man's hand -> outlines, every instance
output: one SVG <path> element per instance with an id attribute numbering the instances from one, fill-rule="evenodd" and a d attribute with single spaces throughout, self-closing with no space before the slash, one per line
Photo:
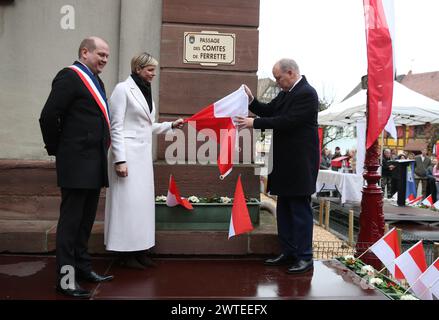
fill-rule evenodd
<path id="1" fill-rule="evenodd" d="M 172 127 L 173 129 L 178 128 L 180 129 L 183 128 L 184 124 L 184 120 L 180 118 L 181 119 L 178 119 L 172 123 Z"/>
<path id="2" fill-rule="evenodd" d="M 254 97 L 251 91 L 248 87 L 248 86 L 244 84 L 244 88 L 249 100 L 248 103 L 251 104 L 254 99 Z"/>
<path id="3" fill-rule="evenodd" d="M 253 128 L 253 124 L 254 120 L 253 118 L 247 118 L 239 116 L 238 115 L 235 119 L 236 123 L 238 124 L 238 128 L 240 129 L 249 128 Z"/>
<path id="4" fill-rule="evenodd" d="M 122 177 L 127 177 L 128 175 L 128 169 L 126 163 L 121 163 L 119 164 L 115 164 L 115 169 L 117 176 Z"/>

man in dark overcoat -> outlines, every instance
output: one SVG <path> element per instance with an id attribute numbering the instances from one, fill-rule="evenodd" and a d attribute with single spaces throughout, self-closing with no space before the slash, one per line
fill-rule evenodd
<path id="1" fill-rule="evenodd" d="M 316 183 L 319 167 L 319 146 L 317 117 L 319 104 L 317 92 L 300 73 L 297 63 L 291 59 L 282 59 L 273 66 L 273 75 L 278 85 L 282 90 L 272 101 L 266 104 L 258 101 L 247 87 L 246 91 L 250 101 L 249 110 L 260 117 L 255 119 L 238 117 L 237 121 L 240 128 L 273 129 L 272 148 L 272 170 L 268 177 L 268 191 L 273 195 L 277 195 L 277 205 L 276 209 L 278 233 L 281 249 L 281 253 L 278 257 L 266 260 L 265 265 L 289 265 L 287 272 L 293 274 L 304 273 L 313 269 L 312 250 L 313 228 L 313 215 L 311 205 L 311 195 L 316 191 Z"/>

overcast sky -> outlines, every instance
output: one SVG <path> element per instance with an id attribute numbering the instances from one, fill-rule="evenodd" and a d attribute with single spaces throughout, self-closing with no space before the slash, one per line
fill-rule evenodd
<path id="1" fill-rule="evenodd" d="M 306 75 L 308 80 L 317 90 L 320 96 L 325 96 L 327 100 L 341 101 L 358 83 L 362 75 L 367 73 L 367 64 L 363 4 L 363 0 L 260 0 L 259 55 L 259 78 L 272 77 L 271 70 L 274 63 L 282 57 L 291 57 L 298 63 L 302 74 Z M 415 73 L 439 71 L 439 0 L 394 0 L 395 18 L 395 48 L 397 74 L 406 74 L 410 69 Z"/>

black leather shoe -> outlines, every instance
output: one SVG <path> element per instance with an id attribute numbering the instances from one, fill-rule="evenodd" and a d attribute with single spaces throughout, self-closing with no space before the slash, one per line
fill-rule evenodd
<path id="1" fill-rule="evenodd" d="M 268 266 L 279 266 L 284 265 L 293 264 L 298 260 L 293 257 L 284 255 L 285 254 L 281 254 L 277 257 L 265 260 L 264 264 Z"/>
<path id="2" fill-rule="evenodd" d="M 137 256 L 136 254 L 136 259 L 139 263 L 145 267 L 156 267 L 156 263 L 149 257 L 145 254 L 138 254 Z"/>
<path id="3" fill-rule="evenodd" d="M 93 271 L 89 272 L 90 273 L 85 273 L 78 271 L 77 274 L 78 279 L 81 280 L 94 283 L 98 283 L 107 281 L 111 281 L 114 277 L 113 275 L 108 275 L 102 276 L 98 274 Z"/>
<path id="4" fill-rule="evenodd" d="M 134 255 L 129 255 L 131 256 L 124 256 L 116 260 L 116 264 L 121 267 L 124 268 L 137 269 L 141 270 L 145 270 L 147 268 L 139 262 Z"/>
<path id="5" fill-rule="evenodd" d="M 91 292 L 80 287 L 78 283 L 75 282 L 74 288 L 70 288 L 64 289 L 61 287 L 59 283 L 57 284 L 56 291 L 64 295 L 77 298 L 90 298 L 91 296 Z"/>
<path id="6" fill-rule="evenodd" d="M 300 260 L 291 266 L 287 269 L 287 273 L 292 274 L 302 274 L 310 271 L 313 270 L 313 261 L 312 259 L 310 260 Z"/>

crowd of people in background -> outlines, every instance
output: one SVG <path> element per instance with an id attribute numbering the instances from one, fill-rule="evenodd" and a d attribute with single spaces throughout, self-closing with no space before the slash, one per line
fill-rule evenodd
<path id="1" fill-rule="evenodd" d="M 426 149 L 422 150 L 420 154 L 416 154 L 412 152 L 403 151 L 398 153 L 397 150 L 387 148 L 383 150 L 381 165 L 381 186 L 385 197 L 391 198 L 398 190 L 400 176 L 399 167 L 392 163 L 393 160 L 399 160 L 408 159 L 415 160 L 415 178 L 416 190 L 421 183 L 421 190 L 423 198 L 431 195 L 434 203 L 439 199 L 439 173 L 438 160 L 435 155 L 429 155 Z M 339 146 L 335 148 L 333 154 L 328 147 L 323 147 L 321 155 L 320 170 L 329 170 L 352 173 L 356 173 L 356 149 L 348 150 L 343 155 Z"/>
<path id="2" fill-rule="evenodd" d="M 322 149 L 320 165 L 320 169 L 325 170 L 342 171 L 348 173 L 356 173 L 356 150 L 354 149 L 346 150 L 344 156 L 341 152 L 341 148 L 337 146 L 335 149 L 333 155 L 330 149 L 326 147 Z"/>
<path id="3" fill-rule="evenodd" d="M 397 191 L 400 176 L 399 167 L 392 163 L 393 160 L 406 159 L 410 159 L 415 161 L 414 171 L 416 190 L 421 183 L 421 192 L 424 199 L 431 194 L 434 203 L 438 200 L 439 180 L 439 171 L 437 165 L 437 158 L 432 155 L 428 155 L 427 149 L 423 149 L 420 154 L 416 155 L 412 152 L 403 152 L 397 155 L 395 150 L 391 150 L 387 148 L 383 150 L 382 161 L 382 173 L 381 186 L 387 198 L 391 198 Z"/>

